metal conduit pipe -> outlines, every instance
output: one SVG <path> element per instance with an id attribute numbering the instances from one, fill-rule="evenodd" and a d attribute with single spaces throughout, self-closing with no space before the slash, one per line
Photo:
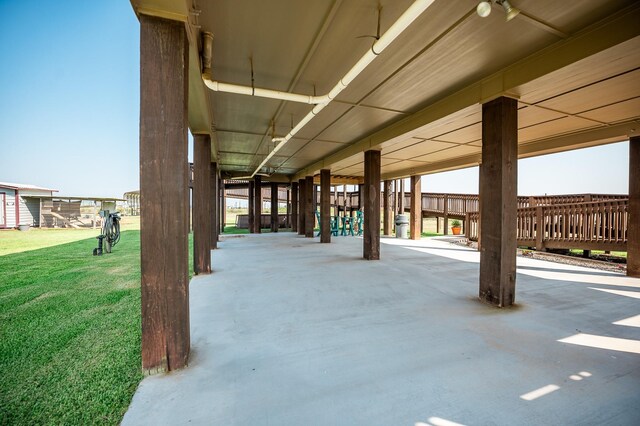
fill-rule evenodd
<path id="1" fill-rule="evenodd" d="M 419 16 L 436 0 L 415 0 L 413 4 L 408 8 L 356 63 L 335 85 L 327 94 L 320 96 L 305 95 L 219 82 L 212 79 L 211 68 L 213 37 L 211 33 L 203 32 L 203 69 L 202 78 L 206 86 L 212 90 L 230 93 L 234 93 L 311 104 L 315 105 L 311 111 L 283 138 L 273 138 L 276 145 L 252 174 L 251 177 L 255 176 L 266 163 L 297 133 L 342 91 L 380 54 Z"/>

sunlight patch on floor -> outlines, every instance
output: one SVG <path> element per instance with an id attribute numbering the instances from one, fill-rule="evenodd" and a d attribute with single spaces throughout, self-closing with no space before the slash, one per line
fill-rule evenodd
<path id="1" fill-rule="evenodd" d="M 580 333 L 563 339 L 558 340 L 558 342 L 566 343 L 583 346 L 591 347 L 595 348 L 612 350 L 631 353 L 640 354 L 640 340 L 625 339 L 603 336 L 593 335 L 584 333 Z"/>
<path id="2" fill-rule="evenodd" d="M 621 325 L 635 327 L 640 327 L 640 315 L 636 315 L 628 318 L 626 318 L 612 323 L 615 325 Z"/>

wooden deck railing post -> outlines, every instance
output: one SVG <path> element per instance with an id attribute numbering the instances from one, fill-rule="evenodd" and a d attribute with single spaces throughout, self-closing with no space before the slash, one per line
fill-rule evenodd
<path id="1" fill-rule="evenodd" d="M 443 223 L 444 227 L 444 235 L 448 235 L 449 228 L 448 223 L 448 194 L 444 194 L 444 202 L 443 213 L 444 219 Z"/>
<path id="2" fill-rule="evenodd" d="M 536 229 L 535 227 L 536 249 L 538 251 L 545 251 L 544 246 L 544 241 L 545 229 L 543 211 L 543 207 L 537 205 L 536 210 L 535 217 Z"/>

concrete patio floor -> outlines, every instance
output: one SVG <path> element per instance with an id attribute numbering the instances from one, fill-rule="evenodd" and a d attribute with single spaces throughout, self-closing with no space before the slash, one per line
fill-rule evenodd
<path id="1" fill-rule="evenodd" d="M 383 239 L 380 261 L 362 261 L 362 239 L 336 236 L 329 245 L 287 233 L 227 237 L 212 254 L 213 275 L 195 277 L 190 284 L 192 352 L 188 369 L 143 379 L 124 418 L 123 425 L 435 425 L 497 425 L 640 424 L 640 281 L 617 274 L 518 257 L 517 308 L 498 310 L 477 301 L 479 253 L 435 239 L 416 241 Z"/>

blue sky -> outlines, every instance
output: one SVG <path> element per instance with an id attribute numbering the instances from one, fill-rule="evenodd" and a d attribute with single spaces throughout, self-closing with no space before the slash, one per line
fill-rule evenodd
<path id="1" fill-rule="evenodd" d="M 0 181 L 27 183 L 59 189 L 62 195 L 121 196 L 126 190 L 138 189 L 139 51 L 139 24 L 129 2 L 125 0 L 55 1 L 18 1 L 0 0 L 0 131 Z M 519 161 L 518 192 L 523 195 L 591 192 L 600 193 L 628 193 L 628 143 L 620 143 L 588 149 Z M 423 177 L 423 191 L 476 193 L 478 186 L 478 168 L 462 170 Z"/>

